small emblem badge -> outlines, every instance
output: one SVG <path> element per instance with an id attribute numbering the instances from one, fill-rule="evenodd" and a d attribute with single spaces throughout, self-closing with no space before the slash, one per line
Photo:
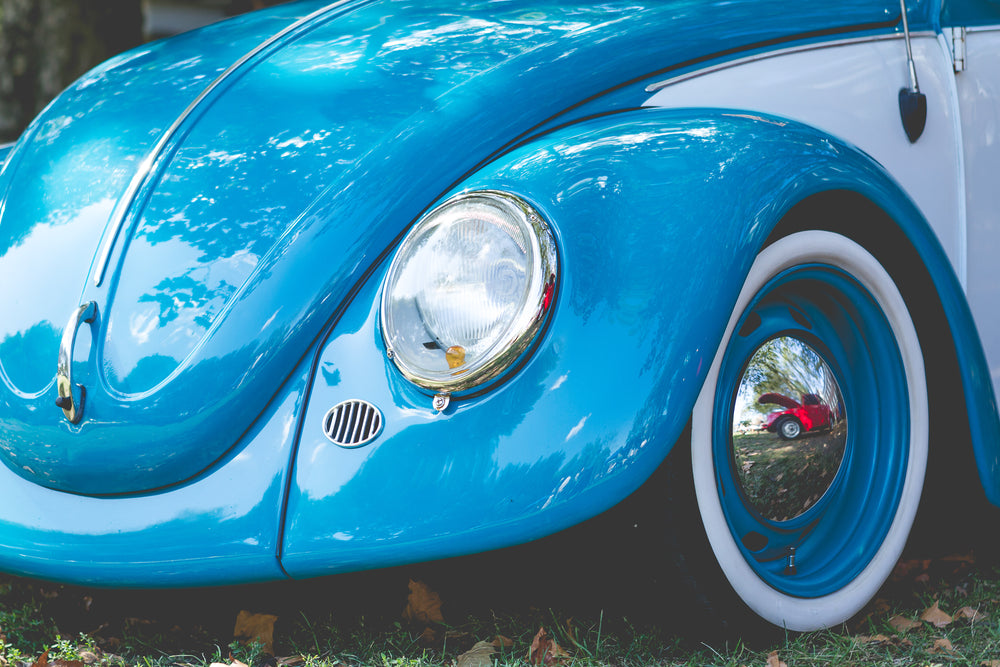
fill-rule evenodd
<path id="1" fill-rule="evenodd" d="M 341 447 L 350 448 L 359 447 L 372 441 L 380 434 L 383 424 L 383 419 L 381 411 L 373 405 L 363 400 L 355 399 L 342 402 L 330 409 L 324 417 L 323 428 L 325 435 L 333 442 Z"/>

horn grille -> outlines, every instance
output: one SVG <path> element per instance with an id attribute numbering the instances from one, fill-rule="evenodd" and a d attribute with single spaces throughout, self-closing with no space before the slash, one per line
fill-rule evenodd
<path id="1" fill-rule="evenodd" d="M 326 436 L 337 445 L 344 447 L 359 447 L 375 439 L 380 433 L 383 423 L 382 413 L 374 405 L 362 400 L 355 399 L 342 402 L 332 408 L 326 413 L 323 426 Z"/>

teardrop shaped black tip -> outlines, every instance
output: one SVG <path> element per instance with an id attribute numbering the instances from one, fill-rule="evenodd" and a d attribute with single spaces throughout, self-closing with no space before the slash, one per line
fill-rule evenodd
<path id="1" fill-rule="evenodd" d="M 915 143 L 923 133 L 926 124 L 927 110 L 927 101 L 925 95 L 917 91 L 904 88 L 899 91 L 899 104 L 901 118 L 904 130 L 910 143 Z"/>

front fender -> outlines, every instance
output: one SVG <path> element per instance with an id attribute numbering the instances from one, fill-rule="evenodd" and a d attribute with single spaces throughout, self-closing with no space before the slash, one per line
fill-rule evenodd
<path id="1" fill-rule="evenodd" d="M 790 122 L 735 112 L 644 109 L 593 119 L 552 132 L 506 154 L 456 188 L 508 190 L 533 203 L 553 225 L 560 251 L 561 279 L 550 324 L 529 359 L 501 385 L 481 395 L 456 401 L 442 414 L 431 409 L 431 397 L 407 382 L 387 359 L 378 323 L 378 297 L 386 262 L 373 273 L 322 346 L 302 430 L 288 502 L 282 564 L 291 576 L 308 576 L 451 556 L 505 546 L 550 534 L 606 510 L 638 487 L 665 457 L 687 421 L 750 264 L 772 230 L 790 208 L 810 195 L 831 190 L 853 190 L 913 221 L 923 220 L 910 202 L 870 158 L 816 130 Z M 321 427 L 325 413 L 339 401 L 364 398 L 384 411 L 385 429 L 373 445 L 343 450 L 325 438 Z"/>

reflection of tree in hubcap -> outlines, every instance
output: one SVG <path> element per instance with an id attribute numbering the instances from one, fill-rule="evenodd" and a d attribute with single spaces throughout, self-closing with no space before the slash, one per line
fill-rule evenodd
<path id="1" fill-rule="evenodd" d="M 833 373 L 821 356 L 809 345 L 797 338 L 785 336 L 768 340 L 755 351 L 744 370 L 735 402 L 732 420 L 733 460 L 742 489 L 749 502 L 765 519 L 781 521 L 798 516 L 813 506 L 823 495 L 833 481 L 842 460 L 847 438 L 847 424 L 842 396 Z"/>

